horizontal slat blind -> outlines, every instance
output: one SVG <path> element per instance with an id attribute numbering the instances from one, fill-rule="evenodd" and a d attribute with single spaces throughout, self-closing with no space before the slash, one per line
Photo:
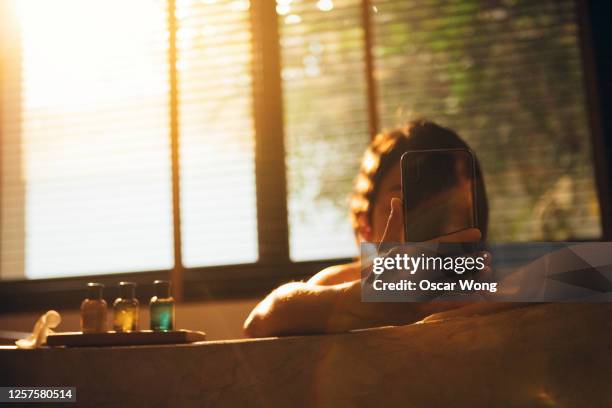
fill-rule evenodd
<path id="1" fill-rule="evenodd" d="M 170 268 L 173 263 L 172 250 L 168 105 L 166 3 L 158 0 L 103 1 L 57 0 L 51 2 L 28 0 L 2 0 L 6 19 L 13 23 L 0 29 L 11 40 L 3 42 L 2 74 L 1 160 L 2 164 L 2 240 L 1 267 L 2 279 L 35 278 L 162 269 Z"/>
<path id="2" fill-rule="evenodd" d="M 253 262 L 258 258 L 254 157 L 254 137 L 251 81 L 251 32 L 248 1 L 220 1 L 176 0 L 176 13 L 178 26 L 177 39 L 177 63 L 179 87 L 179 116 L 183 261 L 186 267 Z"/>
<path id="3" fill-rule="evenodd" d="M 504 2 L 374 0 L 372 13 L 375 35 L 374 53 L 382 123 L 387 127 L 393 127 L 414 114 L 421 115 L 454 129 L 470 143 L 483 164 L 491 209 L 490 238 L 499 241 L 552 240 L 596 238 L 601 234 L 598 205 L 594 184 L 590 140 L 586 116 L 582 72 L 578 44 L 575 5 L 572 0 L 520 1 Z"/>
<path id="4" fill-rule="evenodd" d="M 348 198 L 362 152 L 369 141 L 367 117 L 361 4 L 359 0 L 316 1 L 312 0 L 292 1 L 276 0 L 281 36 L 282 70 L 284 99 L 286 154 L 290 240 L 290 255 L 293 260 L 317 259 L 353 256 L 356 252 L 355 240 L 348 218 Z"/>

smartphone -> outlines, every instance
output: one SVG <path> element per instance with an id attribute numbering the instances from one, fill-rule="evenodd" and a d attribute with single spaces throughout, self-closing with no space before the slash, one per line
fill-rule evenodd
<path id="1" fill-rule="evenodd" d="M 478 228 L 476 202 L 476 172 L 474 154 L 468 149 L 458 148 L 454 149 L 418 150 L 408 151 L 401 156 L 401 182 L 404 222 L 405 242 L 422 242 L 469 228 Z"/>

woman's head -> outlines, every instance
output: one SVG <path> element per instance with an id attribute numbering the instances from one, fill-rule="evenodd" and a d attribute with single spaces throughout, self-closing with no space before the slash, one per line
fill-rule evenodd
<path id="1" fill-rule="evenodd" d="M 358 239 L 367 241 L 376 242 L 381 240 L 390 210 L 390 202 L 393 197 L 401 198 L 401 173 L 400 160 L 402 155 L 409 150 L 449 149 L 454 148 L 470 148 L 454 131 L 439 126 L 432 122 L 418 120 L 410 122 L 403 128 L 382 133 L 376 136 L 366 151 L 361 164 L 360 172 L 356 181 L 350 204 L 350 212 L 352 224 Z M 488 203 L 480 166 L 477 158 L 475 162 L 476 178 L 476 199 L 477 215 L 483 239 L 486 238 L 488 222 Z"/>

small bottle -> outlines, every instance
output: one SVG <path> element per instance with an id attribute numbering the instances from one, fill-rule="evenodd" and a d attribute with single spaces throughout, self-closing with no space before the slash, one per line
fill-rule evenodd
<path id="1" fill-rule="evenodd" d="M 156 295 L 151 298 L 150 303 L 150 329 L 154 331 L 170 331 L 174 330 L 175 310 L 175 303 L 174 299 L 171 295 L 171 284 L 169 281 L 159 280 L 154 281 L 155 293 Z"/>
<path id="2" fill-rule="evenodd" d="M 139 303 L 135 296 L 135 292 L 136 284 L 132 282 L 119 282 L 119 288 L 120 292 L 119 297 L 113 303 L 114 314 L 113 327 L 114 331 L 120 332 L 138 331 L 139 316 Z"/>
<path id="3" fill-rule="evenodd" d="M 83 301 L 81 305 L 81 331 L 84 333 L 98 333 L 107 331 L 107 304 L 103 297 L 103 293 L 104 285 L 99 283 L 87 283 L 88 291 L 87 297 Z"/>

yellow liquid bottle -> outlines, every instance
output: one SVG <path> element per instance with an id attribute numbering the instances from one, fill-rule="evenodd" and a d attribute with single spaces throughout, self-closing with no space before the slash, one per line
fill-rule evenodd
<path id="1" fill-rule="evenodd" d="M 126 332 L 137 331 L 139 326 L 139 303 L 135 296 L 135 292 L 136 284 L 132 282 L 119 282 L 120 293 L 120 297 L 115 300 L 113 304 L 114 317 L 113 320 L 113 329 L 117 332 Z"/>

